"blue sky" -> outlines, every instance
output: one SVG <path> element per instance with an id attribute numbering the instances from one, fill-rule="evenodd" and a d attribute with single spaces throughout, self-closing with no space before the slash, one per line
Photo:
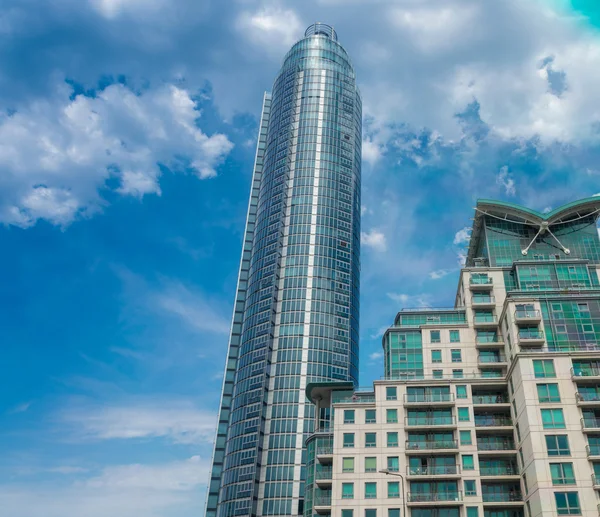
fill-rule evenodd
<path id="1" fill-rule="evenodd" d="M 0 517 L 188 517 L 201 515 L 227 340 L 262 92 L 270 87 L 284 53 L 316 19 L 333 24 L 355 63 L 364 104 L 363 231 L 361 323 L 361 385 L 381 375 L 380 335 L 402 306 L 451 306 L 476 198 L 500 198 L 543 210 L 600 192 L 600 35 L 597 2 L 578 0 L 481 2 L 474 0 L 304 0 L 3 0 L 0 11 L 0 371 Z"/>

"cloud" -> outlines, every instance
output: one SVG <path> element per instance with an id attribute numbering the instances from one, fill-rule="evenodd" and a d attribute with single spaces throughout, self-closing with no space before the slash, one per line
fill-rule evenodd
<path id="1" fill-rule="evenodd" d="M 106 466 L 98 472 L 85 474 L 88 470 L 84 469 L 68 484 L 51 482 L 10 484 L 0 485 L 0 499 L 3 503 L 2 510 L 8 515 L 17 515 L 21 517 L 104 517 L 111 514 L 120 517 L 135 517 L 141 514 L 151 517 L 164 517 L 178 515 L 190 515 L 202 506 L 202 496 L 209 471 L 209 462 L 196 456 L 190 458 L 155 464 L 131 464 Z"/>
<path id="2" fill-rule="evenodd" d="M 33 402 L 26 402 L 21 404 L 20 404 L 10 410 L 9 409 L 9 414 L 15 414 L 27 412 L 30 407 L 32 403 Z"/>
<path id="3" fill-rule="evenodd" d="M 430 300 L 431 296 L 429 294 L 425 294 L 411 295 L 403 293 L 398 293 L 388 292 L 387 297 L 397 303 L 402 304 L 402 308 L 415 308 L 413 307 L 421 308 L 430 307 Z"/>
<path id="4" fill-rule="evenodd" d="M 454 271 L 451 269 L 438 269 L 440 270 L 433 271 L 429 273 L 429 277 L 434 280 L 440 279 L 446 276 L 451 272 Z"/>
<path id="5" fill-rule="evenodd" d="M 453 240 L 453 244 L 456 245 L 463 245 L 468 243 L 470 239 L 471 229 L 470 227 L 464 227 L 456 233 Z"/>
<path id="6" fill-rule="evenodd" d="M 61 226 L 69 225 L 75 218 L 92 214 L 105 204 L 99 191 L 115 183 L 114 190 L 120 194 L 141 197 L 147 194 L 160 194 L 160 163 L 175 172 L 193 171 L 201 180 L 215 176 L 216 169 L 232 148 L 231 142 L 222 134 L 206 135 L 195 125 L 200 113 L 189 91 L 170 84 L 138 93 L 121 84 L 112 84 L 92 96 L 76 95 L 65 85 L 58 87 L 50 99 L 37 99 L 9 114 L 0 114 L 0 222 L 23 227 L 33 226 L 40 218 Z"/>
<path id="7" fill-rule="evenodd" d="M 516 196 L 516 191 L 515 182 L 514 180 L 508 171 L 508 167 L 506 165 L 500 169 L 496 179 L 496 183 L 500 186 L 504 188 L 504 191 L 507 196 Z"/>
<path id="8" fill-rule="evenodd" d="M 366 138 L 362 143 L 362 160 L 372 166 L 376 164 L 382 156 L 383 151 L 383 147 L 375 142 L 370 138 Z"/>
<path id="9" fill-rule="evenodd" d="M 387 244 L 385 234 L 377 230 L 373 229 L 367 232 L 361 232 L 361 244 L 374 250 L 380 252 L 385 252 L 387 248 Z"/>
<path id="10" fill-rule="evenodd" d="M 137 399 L 119 403 L 89 404 L 74 404 L 62 410 L 58 415 L 58 421 L 72 430 L 71 437 L 80 440 L 125 440 L 159 438 L 164 438 L 173 443 L 186 444 L 212 443 L 215 431 L 216 417 L 187 401 L 149 401 Z"/>
<path id="11" fill-rule="evenodd" d="M 382 359 L 384 354 L 380 351 L 381 352 L 376 352 L 372 353 L 369 355 L 369 359 L 372 361 L 379 361 L 379 359 Z"/>
<path id="12" fill-rule="evenodd" d="M 254 12 L 245 11 L 240 13 L 236 22 L 236 27 L 243 35 L 254 44 L 261 47 L 261 50 L 281 61 L 283 52 L 287 51 L 292 44 L 302 37 L 304 25 L 300 20 L 296 12 L 292 9 L 286 9 L 275 7 L 264 7 Z"/>

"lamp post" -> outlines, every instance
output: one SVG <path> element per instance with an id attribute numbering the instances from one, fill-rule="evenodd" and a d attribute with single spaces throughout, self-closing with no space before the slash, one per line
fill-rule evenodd
<path id="1" fill-rule="evenodd" d="M 388 469 L 383 469 L 378 472 L 386 475 L 390 475 L 400 477 L 401 481 L 403 512 L 403 517 L 407 517 L 406 504 L 406 500 L 405 483 L 404 476 L 398 472 L 391 471 Z"/>

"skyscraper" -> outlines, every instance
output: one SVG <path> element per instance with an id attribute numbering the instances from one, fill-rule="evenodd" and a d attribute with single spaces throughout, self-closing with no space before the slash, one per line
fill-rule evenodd
<path id="1" fill-rule="evenodd" d="M 270 95 L 265 93 L 249 204 L 207 504 L 206 517 L 255 516 L 287 516 L 303 514 L 305 440 L 313 430 L 314 408 L 306 399 L 305 388 L 309 382 L 341 380 L 357 384 L 360 248 L 361 123 L 362 106 L 352 65 L 333 28 L 317 22 L 306 30 L 305 37 L 294 45 L 285 58 Z"/>

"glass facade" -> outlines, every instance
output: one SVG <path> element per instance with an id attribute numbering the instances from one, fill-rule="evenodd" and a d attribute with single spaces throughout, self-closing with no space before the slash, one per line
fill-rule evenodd
<path id="1" fill-rule="evenodd" d="M 334 31 L 326 25 L 316 24 L 308 28 L 305 37 L 289 50 L 270 95 L 265 96 L 233 325 L 206 513 L 207 517 L 300 515 L 305 510 L 304 492 L 307 460 L 314 462 L 302 446 L 314 428 L 314 407 L 306 401 L 305 388 L 312 381 L 358 381 L 358 343 L 362 106 L 352 66 Z"/>

